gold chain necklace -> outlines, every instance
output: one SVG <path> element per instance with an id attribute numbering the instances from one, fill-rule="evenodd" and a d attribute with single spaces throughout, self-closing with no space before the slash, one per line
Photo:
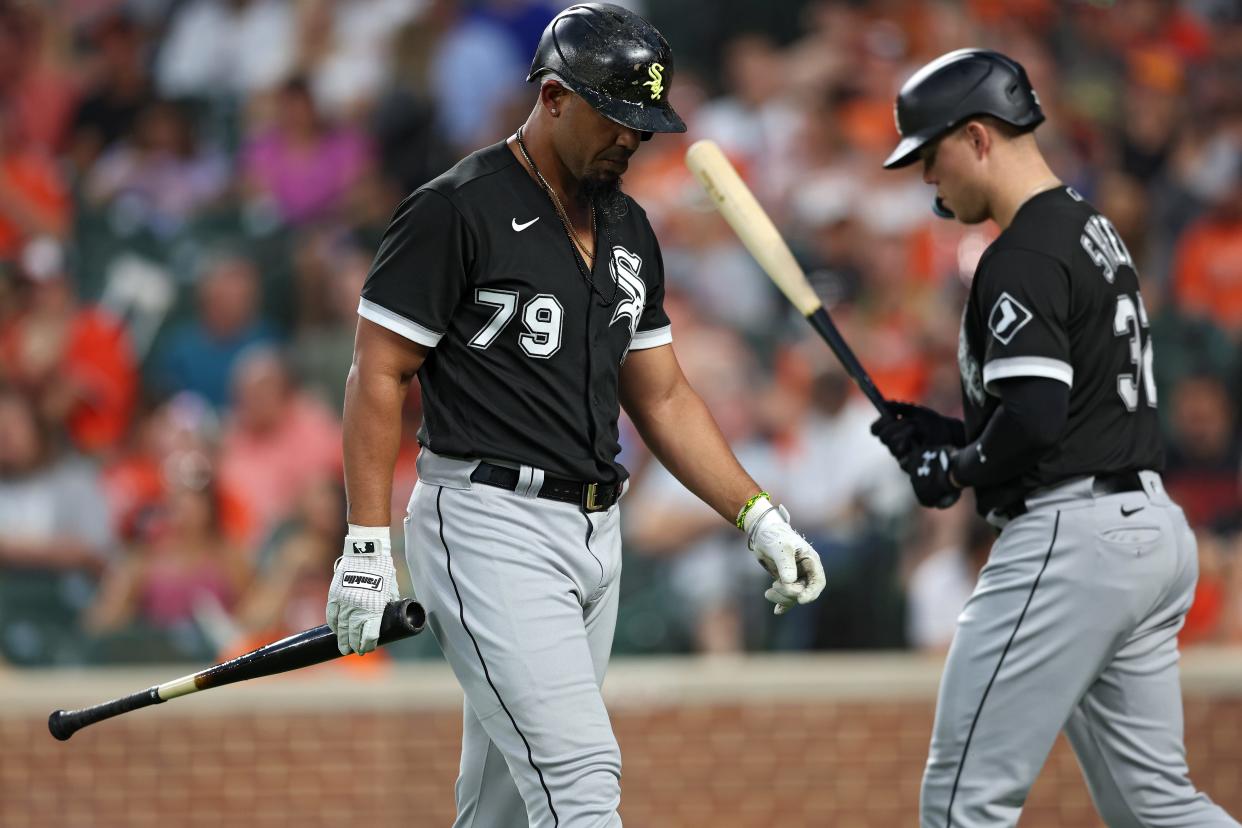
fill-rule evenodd
<path id="1" fill-rule="evenodd" d="M 584 275 L 590 278 L 590 272 L 593 268 L 594 260 L 594 255 L 588 252 L 588 248 L 575 231 L 561 202 L 555 191 L 550 186 L 529 154 L 523 140 L 522 130 L 520 126 L 516 134 L 516 141 L 523 157 L 554 204 L 565 230 L 575 248 L 576 258 L 581 255 L 582 263 L 587 267 Z M 596 225 L 595 205 L 593 199 L 590 205 L 590 220 L 592 228 L 596 233 L 596 240 L 598 245 L 598 229 Z"/>

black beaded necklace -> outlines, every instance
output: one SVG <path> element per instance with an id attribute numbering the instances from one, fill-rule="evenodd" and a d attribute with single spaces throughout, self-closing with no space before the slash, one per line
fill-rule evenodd
<path id="1" fill-rule="evenodd" d="M 598 256 L 601 246 L 605 246 L 597 216 L 594 200 L 590 203 L 590 220 L 596 236 L 596 244 L 595 253 L 590 264 L 586 262 L 586 246 L 578 237 L 558 196 L 548 183 L 530 155 L 524 143 L 522 127 L 519 127 L 516 134 L 516 142 L 523 157 L 545 192 L 549 196 L 555 207 L 571 245 L 579 271 L 595 293 L 608 304 L 613 304 L 618 286 L 615 282 L 611 296 L 605 297 L 596 285 L 593 276 L 593 263 Z"/>

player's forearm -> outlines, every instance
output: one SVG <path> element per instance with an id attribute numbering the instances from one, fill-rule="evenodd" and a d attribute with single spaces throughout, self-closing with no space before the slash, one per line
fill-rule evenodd
<path id="1" fill-rule="evenodd" d="M 749 497 L 759 491 L 759 487 L 738 462 L 705 404 L 689 385 L 684 383 L 664 398 L 628 412 L 649 448 L 665 467 L 687 488 L 732 524 L 739 510 Z"/>
<path id="2" fill-rule="evenodd" d="M 390 522 L 392 479 L 401 439 L 401 410 L 409 383 L 400 377 L 368 370 L 355 361 L 348 374 L 343 415 L 343 450 L 348 522 L 360 526 L 388 526 Z"/>
<path id="3" fill-rule="evenodd" d="M 1038 462 L 1062 435 L 1068 416 L 1069 387 L 1056 380 L 1041 378 L 1012 378 L 998 383 L 1002 401 L 978 439 L 960 450 L 954 459 L 952 472 L 954 480 L 963 486 L 996 485 L 1019 476 Z"/>

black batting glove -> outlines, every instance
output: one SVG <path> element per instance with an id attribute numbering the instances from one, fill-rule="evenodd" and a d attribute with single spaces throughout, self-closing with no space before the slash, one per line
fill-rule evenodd
<path id="1" fill-rule="evenodd" d="M 888 402 L 889 416 L 876 419 L 871 426 L 871 431 L 900 463 L 913 451 L 916 445 L 929 446 L 943 445 L 961 447 L 967 443 L 963 421 L 942 415 L 932 409 L 911 403 L 899 402 Z"/>
<path id="2" fill-rule="evenodd" d="M 953 505 L 960 497 L 961 489 L 951 481 L 950 473 L 956 448 L 949 445 L 924 445 L 915 445 L 900 464 L 909 477 L 917 500 L 923 507 L 944 509 Z"/>
<path id="3" fill-rule="evenodd" d="M 902 420 L 913 422 L 919 443 L 926 445 L 947 445 L 959 448 L 966 445 L 967 441 L 964 424 L 961 420 L 943 415 L 928 407 L 906 402 L 890 402 L 888 406 L 891 413 Z"/>
<path id="4" fill-rule="evenodd" d="M 892 456 L 900 462 L 912 451 L 917 439 L 916 426 L 912 420 L 889 417 L 882 417 L 875 420 L 871 425 L 871 433 L 880 439 Z"/>

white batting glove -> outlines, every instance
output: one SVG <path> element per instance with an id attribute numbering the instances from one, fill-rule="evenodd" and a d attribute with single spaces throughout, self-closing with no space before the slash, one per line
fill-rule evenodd
<path id="1" fill-rule="evenodd" d="M 818 597 L 827 583 L 819 556 L 808 542 L 789 525 L 789 512 L 783 507 L 774 506 L 767 497 L 760 497 L 748 509 L 743 519 L 743 528 L 747 536 L 748 546 L 762 565 L 775 579 L 763 597 L 775 604 L 774 614 L 781 615 L 796 605 L 809 603 Z"/>
<path id="2" fill-rule="evenodd" d="M 334 576 L 329 590 L 326 611 L 327 624 L 337 636 L 339 649 L 342 654 L 353 652 L 364 654 L 376 648 L 385 604 L 400 598 L 391 551 L 390 527 L 361 527 L 350 524 L 342 555 L 336 562 Z"/>

